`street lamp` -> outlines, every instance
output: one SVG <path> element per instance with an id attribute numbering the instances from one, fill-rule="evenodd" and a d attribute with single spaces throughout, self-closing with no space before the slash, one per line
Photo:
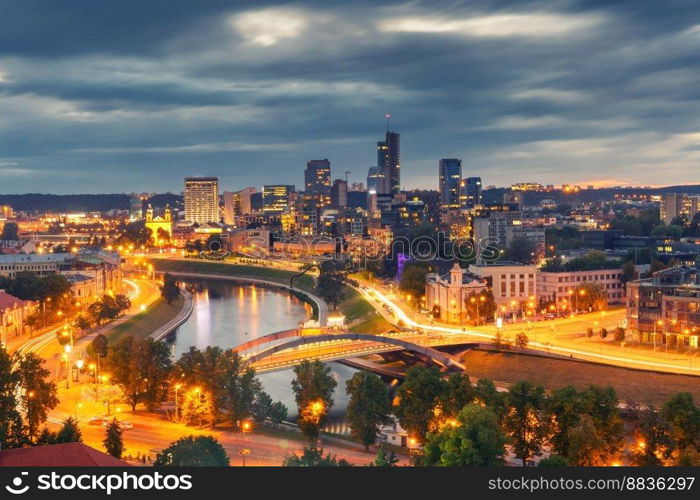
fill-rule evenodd
<path id="1" fill-rule="evenodd" d="M 178 383 L 174 386 L 175 392 L 175 417 L 176 421 L 179 421 L 179 412 L 178 397 L 178 393 L 181 388 L 182 388 L 182 384 Z"/>
<path id="2" fill-rule="evenodd" d="M 66 389 L 70 388 L 69 387 L 70 371 L 70 354 L 72 351 L 72 347 L 69 343 L 64 346 L 64 358 L 66 365 Z"/>
<path id="3" fill-rule="evenodd" d="M 250 431 L 252 427 L 251 423 L 247 420 L 240 423 L 240 427 L 242 432 L 242 450 L 239 452 L 242 456 L 242 464 L 244 468 L 246 465 L 246 455 L 250 455 L 250 450 L 245 447 L 245 436 L 246 432 Z"/>

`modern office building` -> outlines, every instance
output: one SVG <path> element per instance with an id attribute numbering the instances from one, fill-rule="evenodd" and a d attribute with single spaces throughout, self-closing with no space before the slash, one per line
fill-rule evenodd
<path id="1" fill-rule="evenodd" d="M 348 206 L 348 185 L 347 181 L 340 179 L 335 179 L 331 188 L 330 196 L 331 200 L 331 207 L 336 208 L 340 208 Z"/>
<path id="2" fill-rule="evenodd" d="M 373 194 L 378 194 L 383 193 L 385 181 L 385 174 L 383 170 L 379 167 L 369 167 L 367 178 L 367 187 L 368 193 Z"/>
<path id="3" fill-rule="evenodd" d="M 242 190 L 234 192 L 225 191 L 223 195 L 224 203 L 224 223 L 228 225 L 236 225 L 236 217 L 249 214 L 253 211 L 252 206 L 251 197 L 257 190 L 253 187 L 247 187 Z"/>
<path id="4" fill-rule="evenodd" d="M 387 130 L 385 140 L 377 143 L 377 165 L 384 174 L 384 181 L 377 192 L 379 194 L 391 194 L 400 192 L 400 134 Z"/>
<path id="5" fill-rule="evenodd" d="M 220 218 L 219 201 L 219 182 L 218 177 L 187 177 L 185 180 L 184 201 L 185 207 L 185 221 L 190 223 L 205 224 L 209 222 L 219 222 Z"/>
<path id="6" fill-rule="evenodd" d="M 460 159 L 441 159 L 439 162 L 439 188 L 441 199 L 441 205 L 445 208 L 460 208 L 460 202 L 461 176 L 462 167 Z"/>
<path id="7" fill-rule="evenodd" d="M 304 175 L 305 183 L 304 191 L 308 194 L 318 194 L 329 195 L 331 186 L 331 172 L 330 161 L 326 158 L 321 160 L 311 160 L 307 163 Z"/>
<path id="8" fill-rule="evenodd" d="M 482 183 L 480 177 L 469 177 L 461 181 L 461 192 L 460 197 L 462 208 L 467 209 L 472 209 L 483 204 Z"/>
<path id="9" fill-rule="evenodd" d="M 294 185 L 263 185 L 263 212 L 269 213 L 274 212 L 282 212 L 291 206 L 291 197 L 294 190 Z"/>

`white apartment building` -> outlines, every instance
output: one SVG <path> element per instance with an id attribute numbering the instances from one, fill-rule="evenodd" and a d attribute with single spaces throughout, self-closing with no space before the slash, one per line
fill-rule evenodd
<path id="1" fill-rule="evenodd" d="M 184 201 L 185 207 L 185 220 L 190 223 L 205 224 L 209 222 L 219 222 L 220 218 L 218 177 L 187 177 L 185 180 Z"/>

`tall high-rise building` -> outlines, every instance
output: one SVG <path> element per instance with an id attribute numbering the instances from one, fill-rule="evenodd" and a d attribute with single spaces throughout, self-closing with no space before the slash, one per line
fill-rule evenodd
<path id="1" fill-rule="evenodd" d="M 400 178 L 400 134 L 387 130 L 385 140 L 377 143 L 377 165 L 384 173 L 384 181 L 378 194 L 391 194 L 398 193 L 401 187 Z"/>
<path id="2" fill-rule="evenodd" d="M 250 214 L 252 211 L 251 197 L 257 190 L 253 187 L 247 187 L 242 190 L 234 192 L 225 191 L 223 194 L 224 204 L 224 223 L 228 225 L 235 225 L 235 218 L 242 215 Z"/>
<path id="3" fill-rule="evenodd" d="M 372 194 L 383 193 L 383 190 L 385 175 L 383 171 L 380 167 L 369 167 L 367 178 L 367 187 L 368 193 Z"/>
<path id="4" fill-rule="evenodd" d="M 334 208 L 339 208 L 348 206 L 348 185 L 347 181 L 339 179 L 335 179 L 331 188 L 331 206 Z"/>
<path id="5" fill-rule="evenodd" d="M 282 212 L 291 206 L 291 196 L 294 191 L 294 185 L 263 185 L 263 212 L 269 213 L 272 212 Z"/>
<path id="6" fill-rule="evenodd" d="M 330 193 L 331 181 L 331 171 L 330 162 L 327 158 L 322 160 L 312 160 L 308 162 L 305 171 L 305 185 L 304 189 L 307 194 L 320 194 L 327 195 Z"/>
<path id="7" fill-rule="evenodd" d="M 446 208 L 460 208 L 461 172 L 461 159 L 441 159 L 439 162 L 439 188 L 441 200 L 441 205 Z"/>
<path id="8" fill-rule="evenodd" d="M 482 183 L 480 177 L 469 177 L 461 181 L 461 188 L 462 186 L 460 197 L 462 208 L 467 209 L 472 209 L 479 205 L 483 205 Z"/>
<path id="9" fill-rule="evenodd" d="M 190 223 L 205 224 L 209 222 L 219 222 L 220 218 L 218 177 L 187 177 L 185 180 L 184 201 L 185 207 L 185 220 Z"/>

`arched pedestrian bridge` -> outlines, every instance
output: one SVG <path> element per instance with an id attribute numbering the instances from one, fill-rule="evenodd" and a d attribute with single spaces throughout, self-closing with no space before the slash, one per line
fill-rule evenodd
<path id="1" fill-rule="evenodd" d="M 361 334 L 363 333 L 324 333 L 316 335 L 300 335 L 298 330 L 288 330 L 271 334 L 240 345 L 233 349 L 248 360 L 258 373 L 264 373 L 286 369 L 296 365 L 305 360 L 331 361 L 377 353 L 401 350 L 408 350 L 429 358 L 446 369 L 464 370 L 464 366 L 455 357 L 426 345 L 426 338 L 415 338 L 404 333 L 400 336 Z M 262 348 L 252 352 L 247 352 L 257 348 Z"/>

